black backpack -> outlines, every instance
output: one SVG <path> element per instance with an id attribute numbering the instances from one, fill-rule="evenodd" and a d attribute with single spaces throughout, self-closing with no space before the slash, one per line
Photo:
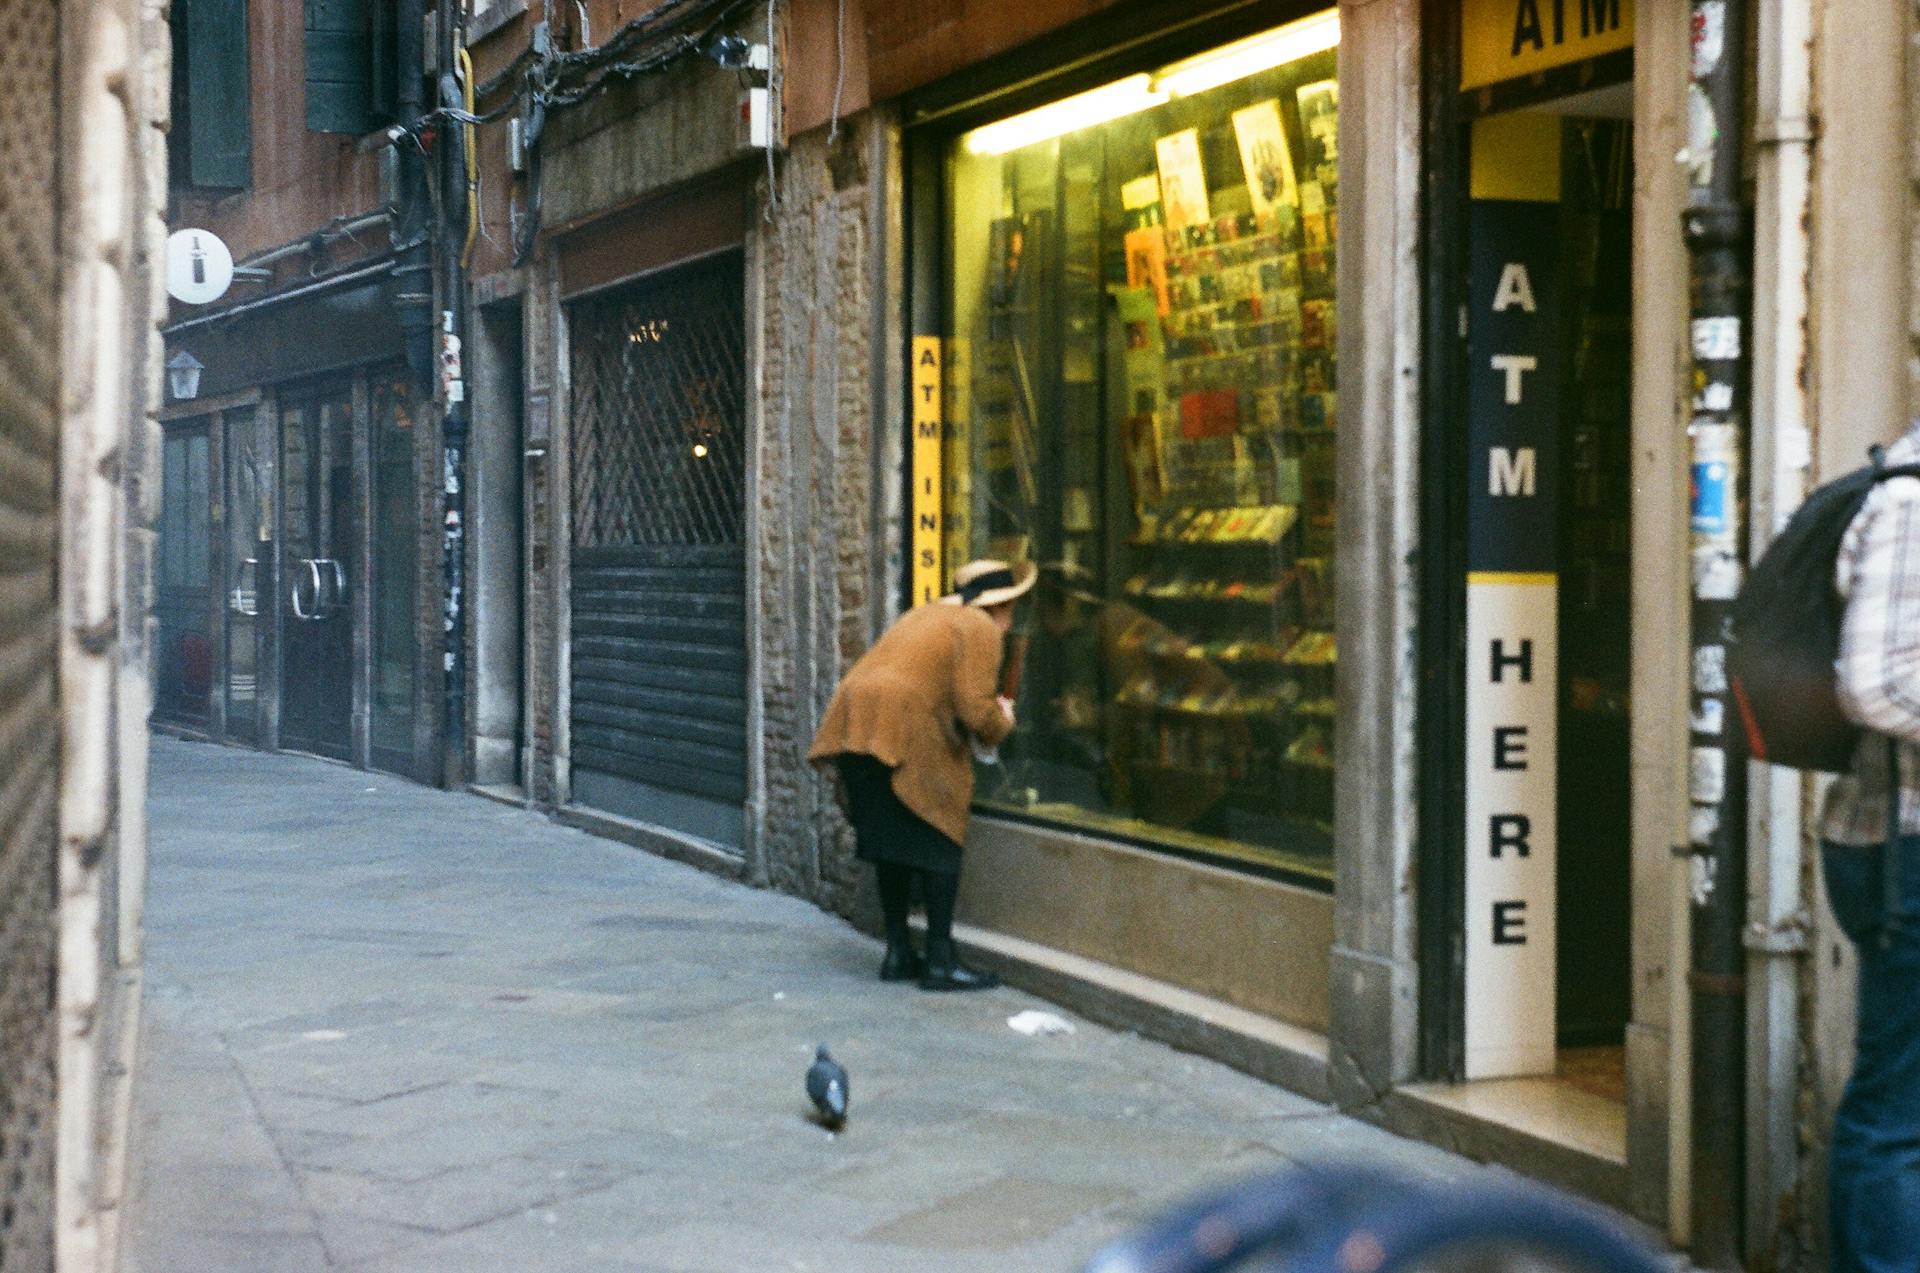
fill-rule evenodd
<path id="1" fill-rule="evenodd" d="M 1902 475 L 1920 477 L 1920 464 L 1886 466 L 1880 446 L 1869 451 L 1870 464 L 1814 489 L 1753 568 L 1734 602 L 1726 656 L 1730 685 L 1752 757 L 1788 767 L 1836 773 L 1850 771 L 1861 730 L 1841 710 L 1834 676 L 1845 604 L 1834 588 L 1834 572 L 1841 541 L 1876 484 Z"/>

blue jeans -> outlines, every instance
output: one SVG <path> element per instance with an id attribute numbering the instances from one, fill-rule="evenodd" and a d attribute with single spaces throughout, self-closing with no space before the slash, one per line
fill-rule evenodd
<path id="1" fill-rule="evenodd" d="M 1881 941 L 1885 906 L 1884 846 L 1865 848 L 1827 844 L 1823 850 L 1824 873 L 1833 912 L 1859 954 L 1857 1054 L 1854 1069 L 1836 1114 L 1829 1171 L 1831 1273 L 1913 1273 L 1920 1268 L 1920 836 L 1903 836 L 1894 847 L 1901 857 L 1901 925 L 1890 946 Z"/>

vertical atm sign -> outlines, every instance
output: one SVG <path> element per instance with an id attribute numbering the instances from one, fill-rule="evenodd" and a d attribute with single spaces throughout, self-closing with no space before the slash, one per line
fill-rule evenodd
<path id="1" fill-rule="evenodd" d="M 1556 281 L 1558 206 L 1544 201 L 1476 200 L 1470 211 L 1470 313 L 1468 417 L 1467 581 L 1465 1070 L 1467 1079 L 1553 1073 L 1556 1055 L 1557 547 L 1557 445 L 1560 399 Z"/>
<path id="2" fill-rule="evenodd" d="M 917 606 L 933 601 L 943 594 L 942 547 L 942 391 L 941 338 L 915 335 L 911 348 L 912 437 L 910 459 L 911 485 L 910 513 L 912 525 L 909 547 L 912 604 Z"/>

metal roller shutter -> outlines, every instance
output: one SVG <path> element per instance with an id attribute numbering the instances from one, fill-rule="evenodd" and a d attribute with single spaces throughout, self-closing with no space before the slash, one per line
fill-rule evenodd
<path id="1" fill-rule="evenodd" d="M 53 1266 L 55 1029 L 57 700 L 55 686 L 57 629 L 55 571 L 59 288 L 56 272 L 56 7 L 51 0 L 19 0 L 0 9 L 0 84 L 5 86 L 7 123 L 0 136 L 0 281 L 0 546 L 0 1269 L 43 1270 Z"/>
<path id="2" fill-rule="evenodd" d="M 572 358 L 571 747 L 574 799 L 583 804 L 678 830 L 728 848 L 740 847 L 746 783 L 746 663 L 743 522 L 745 394 L 742 259 L 729 252 L 569 306 Z"/>

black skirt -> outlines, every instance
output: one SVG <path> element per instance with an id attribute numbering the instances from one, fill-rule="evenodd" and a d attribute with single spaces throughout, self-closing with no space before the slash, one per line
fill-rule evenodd
<path id="1" fill-rule="evenodd" d="M 871 755 L 846 752 L 835 759 L 846 790 L 858 857 L 869 862 L 897 864 L 938 873 L 955 874 L 960 870 L 962 847 L 905 806 L 892 789 L 892 769 Z"/>

